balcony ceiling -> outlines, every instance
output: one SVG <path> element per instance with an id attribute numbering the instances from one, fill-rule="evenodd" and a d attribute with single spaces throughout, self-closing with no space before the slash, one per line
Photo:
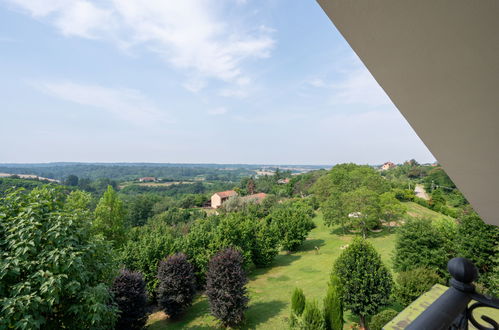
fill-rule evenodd
<path id="1" fill-rule="evenodd" d="M 419 0 L 415 1 L 389 0 L 318 0 L 323 9 L 400 111 L 482 218 L 488 223 L 499 225 L 499 0 Z"/>

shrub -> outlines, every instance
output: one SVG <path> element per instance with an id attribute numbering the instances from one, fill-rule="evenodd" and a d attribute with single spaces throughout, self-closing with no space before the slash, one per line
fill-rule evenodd
<path id="1" fill-rule="evenodd" d="M 443 284 L 443 280 L 434 270 L 422 267 L 399 273 L 396 280 L 396 285 L 394 293 L 396 299 L 401 305 L 407 306 L 422 294 L 426 292 L 434 285 L 438 283 Z"/>
<path id="2" fill-rule="evenodd" d="M 346 308 L 359 317 L 361 326 L 365 327 L 365 321 L 368 316 L 376 314 L 381 307 L 387 304 L 392 286 L 392 281 L 391 274 L 381 260 L 380 256 L 371 244 L 362 239 L 356 238 L 347 249 L 345 249 L 337 259 L 333 268 L 333 274 L 337 275 L 341 284 L 342 298 Z"/>
<path id="3" fill-rule="evenodd" d="M 68 198 L 58 190 L 48 187 L 41 187 L 27 193 L 21 190 L 13 191 L 0 199 L 0 329 L 12 328 L 33 329 L 43 328 L 50 329 L 102 329 L 113 328 L 117 315 L 117 308 L 113 305 L 107 285 L 110 285 L 117 269 L 113 259 L 111 246 L 100 238 L 91 235 L 91 221 L 88 210 L 89 195 L 81 192 L 72 192 Z"/>
<path id="4" fill-rule="evenodd" d="M 147 320 L 147 299 L 145 283 L 141 274 L 137 272 L 132 272 L 125 269 L 120 271 L 120 274 L 115 279 L 111 288 L 111 292 L 113 293 L 115 302 L 117 303 L 120 314 L 116 325 L 116 329 L 141 329 L 144 327 Z"/>
<path id="5" fill-rule="evenodd" d="M 212 314 L 221 321 L 224 326 L 234 326 L 240 324 L 244 318 L 244 312 L 247 308 L 248 300 L 246 288 L 247 278 L 243 266 L 243 258 L 240 252 L 229 247 L 228 249 L 218 252 L 210 261 L 208 266 L 206 292 L 209 300 L 210 308 Z"/>
<path id="6" fill-rule="evenodd" d="M 324 329 L 324 319 L 320 309 L 316 300 L 308 301 L 307 302 L 300 321 L 300 329 L 307 330 L 317 330 Z"/>
<path id="7" fill-rule="evenodd" d="M 397 316 L 398 312 L 392 309 L 387 309 L 373 316 L 369 325 L 369 329 L 372 330 L 382 330 L 385 325 L 389 322 L 396 316 Z"/>
<path id="8" fill-rule="evenodd" d="M 305 307 L 306 302 L 306 298 L 302 290 L 303 289 L 295 288 L 292 295 L 291 301 L 291 305 L 290 326 L 292 327 L 296 325 L 298 320 L 301 316 Z"/>
<path id="9" fill-rule="evenodd" d="M 339 280 L 337 276 L 333 275 L 329 284 L 328 285 L 328 290 L 325 298 L 324 299 L 323 305 L 324 326 L 326 330 L 342 330 L 344 321 L 343 318 L 343 305 L 341 299 L 341 289 Z"/>
<path id="10" fill-rule="evenodd" d="M 193 266 L 189 263 L 185 254 L 181 253 L 170 256 L 160 263 L 158 269 L 158 275 L 159 283 L 157 293 L 157 299 L 159 304 L 168 315 L 173 319 L 185 312 L 187 308 L 191 306 L 196 290 L 196 279 Z"/>

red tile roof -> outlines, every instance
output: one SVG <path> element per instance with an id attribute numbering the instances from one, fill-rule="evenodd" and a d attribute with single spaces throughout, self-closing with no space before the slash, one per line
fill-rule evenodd
<path id="1" fill-rule="evenodd" d="M 236 191 L 232 190 L 228 190 L 228 191 L 217 192 L 214 194 L 216 194 L 222 198 L 224 198 L 238 195 Z"/>

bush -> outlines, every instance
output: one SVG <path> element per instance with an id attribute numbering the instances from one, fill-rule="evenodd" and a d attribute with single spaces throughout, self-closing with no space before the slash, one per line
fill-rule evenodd
<path id="1" fill-rule="evenodd" d="M 306 302 L 306 298 L 302 290 L 303 289 L 295 288 L 292 295 L 291 301 L 291 305 L 290 326 L 292 327 L 296 325 L 298 320 L 301 316 L 305 307 Z"/>
<path id="2" fill-rule="evenodd" d="M 160 263 L 158 269 L 158 275 L 159 283 L 157 293 L 158 302 L 167 315 L 174 319 L 187 310 L 191 305 L 196 292 L 196 279 L 193 266 L 189 263 L 185 254 L 181 253 L 170 256 Z"/>
<path id="3" fill-rule="evenodd" d="M 87 209 L 90 198 L 88 194 L 78 191 L 71 193 L 68 198 L 58 190 L 47 186 L 35 189 L 28 193 L 18 190 L 8 194 L 0 199 L 0 329 L 12 328 L 33 329 L 43 328 L 48 329 L 105 329 L 112 328 L 117 317 L 117 309 L 113 304 L 108 288 L 117 270 L 113 259 L 111 246 L 100 238 L 91 235 L 91 219 Z"/>
<path id="4" fill-rule="evenodd" d="M 292 295 L 291 303 L 291 307 L 292 313 L 297 314 L 295 315 L 301 316 L 305 307 L 306 299 L 302 290 L 303 289 L 295 288 Z"/>
<path id="5" fill-rule="evenodd" d="M 234 326 L 240 324 L 244 318 L 244 312 L 247 308 L 248 300 L 246 288 L 247 278 L 243 266 L 244 261 L 240 252 L 231 248 L 229 248 L 216 254 L 210 261 L 208 266 L 206 291 L 209 301 L 211 313 L 222 322 L 223 326 Z"/>
<path id="6" fill-rule="evenodd" d="M 396 316 L 398 315 L 398 312 L 392 309 L 388 309 L 379 313 L 372 317 L 369 327 L 370 330 L 382 330 L 385 325 L 389 322 Z"/>
<path id="7" fill-rule="evenodd" d="M 262 267 L 270 265 L 279 251 L 279 246 L 280 240 L 275 226 L 273 226 L 266 221 L 266 218 L 261 220 L 254 220 L 258 222 L 254 227 L 254 233 L 253 237 L 254 241 L 252 251 L 252 260 L 255 265 L 259 267 Z"/>
<path id="8" fill-rule="evenodd" d="M 320 309 L 318 305 L 317 301 L 313 300 L 306 303 L 305 308 L 303 312 L 300 324 L 300 329 L 307 330 L 317 330 L 324 329 L 324 319 Z"/>
<path id="9" fill-rule="evenodd" d="M 145 283 L 141 274 L 137 272 L 132 272 L 125 269 L 120 271 L 120 274 L 115 279 L 111 288 L 111 291 L 114 296 L 114 300 L 117 304 L 120 311 L 119 319 L 116 325 L 116 329 L 141 329 L 145 326 L 147 319 L 147 299 Z"/>
<path id="10" fill-rule="evenodd" d="M 328 285 L 328 290 L 325 298 L 324 299 L 323 305 L 324 326 L 326 330 L 342 330 L 344 321 L 343 318 L 343 305 L 341 299 L 341 289 L 339 280 L 337 276 L 333 275 L 329 284 Z"/>
<path id="11" fill-rule="evenodd" d="M 422 267 L 399 273 L 396 281 L 396 285 L 394 293 L 396 299 L 401 305 L 407 306 L 421 295 L 429 290 L 434 285 L 438 283 L 444 284 L 443 280 L 434 270 Z"/>
<path id="12" fill-rule="evenodd" d="M 341 283 L 342 299 L 347 309 L 351 310 L 353 314 L 359 316 L 361 326 L 365 328 L 365 321 L 368 316 L 376 314 L 380 308 L 388 303 L 388 298 L 390 294 L 392 286 L 392 281 L 391 274 L 381 260 L 380 256 L 371 244 L 362 239 L 356 238 L 341 254 L 336 260 L 332 273 L 337 275 Z"/>

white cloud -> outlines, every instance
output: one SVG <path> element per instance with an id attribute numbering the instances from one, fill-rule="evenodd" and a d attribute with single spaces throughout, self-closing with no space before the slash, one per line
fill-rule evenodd
<path id="1" fill-rule="evenodd" d="M 112 88 L 94 85 L 79 84 L 72 82 L 35 82 L 34 86 L 45 93 L 60 99 L 78 104 L 100 109 L 106 111 L 119 119 L 127 121 L 136 125 L 147 126 L 153 125 L 159 123 L 166 123 L 170 122 L 166 114 L 159 109 L 139 91 L 131 89 L 119 88 Z"/>
<path id="2" fill-rule="evenodd" d="M 351 105 L 351 104 L 371 106 L 373 107 L 385 105 L 392 105 L 391 101 L 384 91 L 358 57 L 346 54 L 333 65 L 332 70 L 326 75 L 322 74 L 312 78 L 305 80 L 305 86 L 322 89 L 330 91 L 330 97 L 333 104 Z"/>
<path id="3" fill-rule="evenodd" d="M 221 115 L 226 114 L 228 110 L 224 107 L 217 107 L 219 108 L 212 109 L 208 111 L 208 114 L 213 115 Z"/>
<path id="4" fill-rule="evenodd" d="M 248 79 L 243 69 L 243 62 L 249 58 L 267 58 L 274 44 L 272 30 L 261 26 L 247 29 L 241 27 L 242 23 L 236 20 L 232 21 L 220 17 L 223 2 L 219 0 L 184 0 L 180 1 L 134 0 L 108 0 L 97 2 L 85 0 L 8 0 L 17 7 L 26 11 L 34 17 L 50 22 L 64 35 L 88 38 L 96 38 L 109 40 L 121 47 L 129 48 L 140 46 L 158 54 L 173 66 L 206 77 L 218 79 L 230 83 Z M 236 1 L 240 5 L 244 5 L 244 1 Z M 191 86 L 187 83 L 187 89 L 192 90 Z"/>

